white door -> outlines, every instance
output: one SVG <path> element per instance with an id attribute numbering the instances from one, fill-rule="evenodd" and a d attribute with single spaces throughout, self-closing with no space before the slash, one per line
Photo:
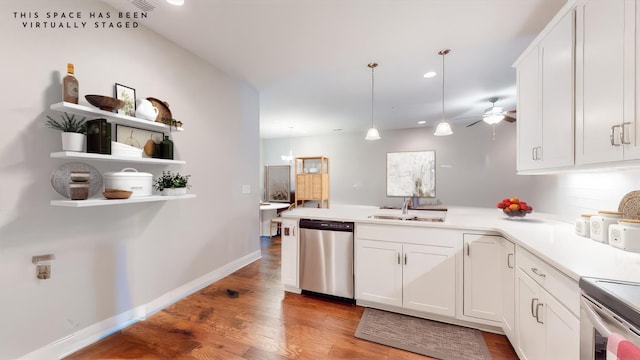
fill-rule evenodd
<path id="1" fill-rule="evenodd" d="M 542 288 L 538 285 L 525 273 L 518 268 L 516 276 L 516 299 L 517 303 L 516 310 L 516 345 L 518 356 L 523 360 L 546 360 L 545 338 L 544 325 L 540 317 L 536 318 L 536 313 L 544 304 L 542 297 Z"/>
<path id="2" fill-rule="evenodd" d="M 518 119 L 516 123 L 517 129 L 517 168 L 519 171 L 535 169 L 541 166 L 542 131 L 541 90 L 539 52 L 538 47 L 533 49 L 517 67 L 517 97 Z"/>
<path id="3" fill-rule="evenodd" d="M 544 38 L 539 46 L 541 66 L 542 92 L 542 168 L 548 168 L 574 165 L 574 46 L 575 12 L 570 10 L 553 28 Z"/>
<path id="4" fill-rule="evenodd" d="M 404 298 L 403 307 L 442 315 L 455 316 L 455 310 L 456 298 L 455 294 L 456 284 L 456 273 L 455 248 L 436 246 L 404 244 L 403 248 L 404 252 L 402 260 L 404 266 L 403 277 Z"/>
<path id="5" fill-rule="evenodd" d="M 620 125 L 624 122 L 625 74 L 624 48 L 625 22 L 625 0 L 580 0 L 577 5 L 576 32 L 576 164 L 588 164 L 623 160 L 623 148 L 620 144 Z"/>
<path id="6" fill-rule="evenodd" d="M 464 250 L 463 270 L 464 276 L 463 315 L 497 322 L 501 320 L 501 306 L 502 290 L 501 285 L 502 263 L 502 237 L 490 235 L 464 234 Z"/>
<path id="7" fill-rule="evenodd" d="M 501 274 L 502 296 L 501 302 L 502 304 L 502 328 L 506 335 L 512 343 L 515 343 L 515 259 L 515 245 L 511 242 L 503 238 L 501 248 Z"/>
<path id="8" fill-rule="evenodd" d="M 401 307 L 402 305 L 402 244 L 390 242 L 356 239 L 356 270 L 355 279 L 356 299 L 369 301 Z"/>
<path id="9" fill-rule="evenodd" d="M 289 219 L 283 219 L 281 226 L 281 280 L 284 286 L 289 286 L 295 288 L 299 288 L 298 269 L 298 256 L 299 252 L 298 241 L 298 233 L 297 220 Z"/>
<path id="10" fill-rule="evenodd" d="M 547 293 L 545 298 L 544 313 L 544 324 L 546 331 L 546 359 L 578 359 L 580 356 L 580 322 L 578 317 L 572 314 L 569 310 Z"/>

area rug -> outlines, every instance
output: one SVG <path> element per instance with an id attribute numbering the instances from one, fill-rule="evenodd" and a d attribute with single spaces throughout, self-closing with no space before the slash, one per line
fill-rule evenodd
<path id="1" fill-rule="evenodd" d="M 443 360 L 488 360 L 492 358 L 489 352 L 481 331 L 464 327 L 442 323 L 425 319 L 368 308 L 366 308 L 363 314 L 355 334 L 357 338 Z"/>

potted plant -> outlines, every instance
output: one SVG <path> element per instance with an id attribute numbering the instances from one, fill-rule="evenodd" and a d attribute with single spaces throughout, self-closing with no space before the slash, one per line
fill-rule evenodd
<path id="1" fill-rule="evenodd" d="M 73 151 L 82 152 L 84 148 L 86 131 L 86 127 L 85 118 L 80 119 L 76 119 L 74 114 L 70 115 L 65 112 L 61 117 L 61 121 L 58 121 L 47 115 L 48 120 L 47 120 L 46 125 L 50 128 L 62 131 L 62 145 L 63 151 Z"/>
<path id="2" fill-rule="evenodd" d="M 173 173 L 170 171 L 162 171 L 162 175 L 154 180 L 154 183 L 153 183 L 155 190 L 160 191 L 163 196 L 186 195 L 186 190 L 192 186 L 188 184 L 189 179 L 191 175 L 182 175 L 179 173 Z"/>

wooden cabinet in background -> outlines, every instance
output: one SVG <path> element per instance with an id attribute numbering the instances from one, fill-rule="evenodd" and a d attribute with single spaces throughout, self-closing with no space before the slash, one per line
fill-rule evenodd
<path id="1" fill-rule="evenodd" d="M 318 207 L 329 208 L 329 158 L 322 156 L 315 156 L 311 157 L 299 157 L 295 159 L 295 167 L 296 171 L 295 182 L 295 191 L 296 207 L 300 202 L 303 206 L 306 201 L 318 201 Z"/>

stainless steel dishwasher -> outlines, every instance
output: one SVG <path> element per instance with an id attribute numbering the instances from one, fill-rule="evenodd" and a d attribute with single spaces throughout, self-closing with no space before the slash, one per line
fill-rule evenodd
<path id="1" fill-rule="evenodd" d="M 353 232 L 354 228 L 354 222 L 344 222 L 304 219 L 300 219 L 299 223 L 300 235 L 300 287 L 303 293 L 325 295 L 345 299 L 353 302 L 354 296 L 354 268 L 353 264 L 354 242 Z"/>

